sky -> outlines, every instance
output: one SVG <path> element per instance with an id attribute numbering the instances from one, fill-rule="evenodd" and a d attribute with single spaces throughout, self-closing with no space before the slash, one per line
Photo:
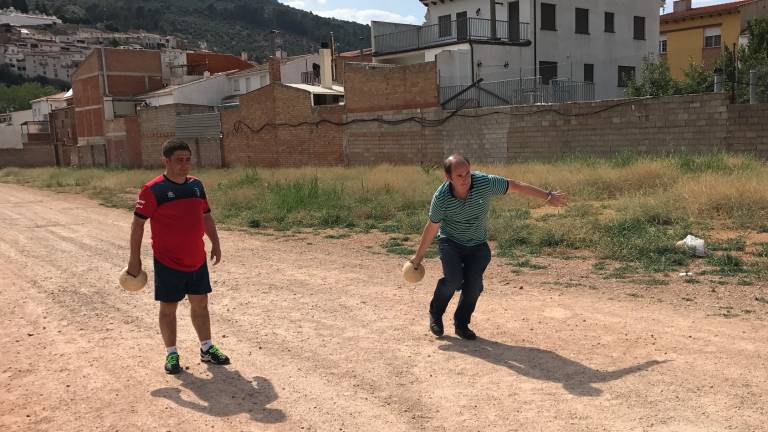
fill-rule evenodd
<path id="1" fill-rule="evenodd" d="M 369 24 L 371 20 L 418 24 L 422 24 L 426 8 L 417 0 L 279 0 L 280 2 L 296 8 L 306 10 L 322 16 Z M 694 7 L 725 3 L 733 0 L 693 0 Z M 672 0 L 667 0 L 667 12 L 672 11 Z"/>

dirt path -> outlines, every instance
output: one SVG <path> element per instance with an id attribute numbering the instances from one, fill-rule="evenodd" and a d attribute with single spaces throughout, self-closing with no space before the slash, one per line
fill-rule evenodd
<path id="1" fill-rule="evenodd" d="M 281 237 L 222 232 L 224 262 L 212 271 L 213 293 L 211 303 L 215 340 L 233 359 L 232 366 L 207 368 L 196 359 L 197 344 L 185 304 L 180 309 L 179 344 L 184 372 L 176 378 L 162 373 L 163 351 L 151 286 L 137 294 L 125 293 L 116 286 L 116 274 L 126 261 L 130 213 L 99 206 L 86 198 L 0 184 L 0 299 L 3 309 L 0 366 L 0 424 L 3 430 L 77 431 L 82 430 L 180 430 L 460 431 L 680 431 L 765 430 L 768 417 L 768 344 L 765 305 L 755 305 L 756 313 L 729 319 L 714 315 L 720 304 L 749 300 L 766 287 L 721 287 L 720 294 L 704 295 L 710 288 L 679 286 L 649 288 L 640 299 L 622 294 L 634 288 L 590 276 L 590 264 L 571 260 L 544 271 L 514 275 L 500 259 L 492 262 L 473 325 L 483 339 L 468 343 L 451 336 L 436 340 L 427 333 L 426 309 L 437 274 L 437 261 L 429 260 L 427 279 L 414 287 L 405 285 L 397 274 L 402 258 L 375 253 L 373 234 L 335 241 L 314 236 Z M 700 290 L 695 303 L 672 301 L 684 289 Z M 145 266 L 152 261 L 148 246 L 144 252 Z M 581 278 L 582 284 L 552 284 Z"/>

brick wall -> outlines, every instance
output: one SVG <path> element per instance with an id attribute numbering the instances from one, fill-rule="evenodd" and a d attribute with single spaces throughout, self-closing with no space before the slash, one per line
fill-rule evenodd
<path id="1" fill-rule="evenodd" d="M 107 165 L 110 167 L 129 167 L 136 168 L 141 167 L 142 160 L 141 147 L 141 140 L 138 117 L 129 117 L 119 118 L 105 122 L 106 141 L 107 151 Z"/>
<path id="2" fill-rule="evenodd" d="M 141 137 L 142 167 L 162 167 L 161 154 L 162 145 L 168 140 L 176 136 L 176 116 L 181 115 L 200 114 L 210 112 L 210 107 L 197 105 L 175 104 L 144 108 L 139 111 L 139 121 Z M 220 144 L 218 138 L 185 138 L 193 152 L 193 161 L 197 167 L 221 167 L 221 161 Z"/>
<path id="3" fill-rule="evenodd" d="M 364 65 L 356 64 L 347 64 L 344 69 L 345 103 L 349 113 L 435 107 L 439 106 L 436 62 L 418 64 L 388 68 L 369 68 Z"/>
<path id="4" fill-rule="evenodd" d="M 43 147 L 39 146 L 37 147 L 30 147 L 19 149 L 0 149 L 0 167 L 32 167 L 55 166 L 55 158 L 52 146 Z"/>
<path id="5" fill-rule="evenodd" d="M 625 151 L 653 154 L 660 154 L 682 150 L 699 153 L 725 150 L 750 152 L 764 158 L 768 158 L 768 105 L 730 105 L 726 94 L 709 94 L 658 98 L 566 104 L 553 106 L 506 107 L 466 110 L 437 128 L 423 128 L 411 122 L 396 126 L 387 126 L 376 123 L 360 123 L 347 126 L 345 134 L 345 150 L 348 164 L 435 162 L 454 152 L 461 152 L 474 161 L 485 163 L 500 163 L 522 160 L 551 159 L 573 154 L 610 155 Z M 437 119 L 449 115 L 438 108 L 397 112 L 349 113 L 345 120 L 374 118 L 399 119 L 413 116 Z M 553 109 L 570 115 L 565 116 L 554 113 Z"/>
<path id="6" fill-rule="evenodd" d="M 258 133 L 249 130 L 247 126 L 255 130 L 268 123 L 277 123 L 296 124 L 302 122 L 314 123 L 324 119 L 341 123 L 345 109 L 341 105 L 312 107 L 310 93 L 278 83 L 273 83 L 240 97 L 240 108 L 222 112 L 222 128 L 225 165 L 230 166 L 250 165 L 274 167 L 283 166 L 323 165 L 341 165 L 344 160 L 342 151 L 344 128 L 326 124 L 293 127 L 269 127 Z M 246 125 L 237 126 L 239 121 Z"/>
<path id="7" fill-rule="evenodd" d="M 335 81 L 343 86 L 344 82 L 344 77 L 347 63 L 372 63 L 372 57 L 369 53 L 368 55 L 346 56 L 343 57 L 339 56 L 334 59 L 334 62 L 336 77 Z"/>

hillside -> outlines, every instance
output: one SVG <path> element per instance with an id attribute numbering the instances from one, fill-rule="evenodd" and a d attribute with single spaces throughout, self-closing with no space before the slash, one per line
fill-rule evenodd
<path id="1" fill-rule="evenodd" d="M 239 55 L 241 51 L 247 51 L 253 60 L 261 61 L 270 55 L 270 30 L 279 29 L 282 47 L 290 56 L 316 50 L 322 42 L 329 41 L 332 31 L 340 51 L 354 50 L 370 46 L 370 26 L 347 21 L 325 18 L 281 4 L 274 0 L 136 0 L 129 2 L 121 0 L 29 0 L 30 8 L 54 14 L 68 23 L 81 24 L 113 31 L 141 30 L 180 37 L 190 42 L 194 48 L 204 41 L 209 49 Z"/>

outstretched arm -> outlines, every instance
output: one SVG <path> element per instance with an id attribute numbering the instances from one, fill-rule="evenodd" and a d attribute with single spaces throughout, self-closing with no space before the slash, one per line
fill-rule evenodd
<path id="1" fill-rule="evenodd" d="M 511 179 L 507 179 L 508 183 L 508 192 L 515 192 L 533 198 L 544 200 L 548 205 L 560 207 L 567 205 L 568 197 L 564 192 L 558 191 L 546 191 L 538 187 Z"/>

